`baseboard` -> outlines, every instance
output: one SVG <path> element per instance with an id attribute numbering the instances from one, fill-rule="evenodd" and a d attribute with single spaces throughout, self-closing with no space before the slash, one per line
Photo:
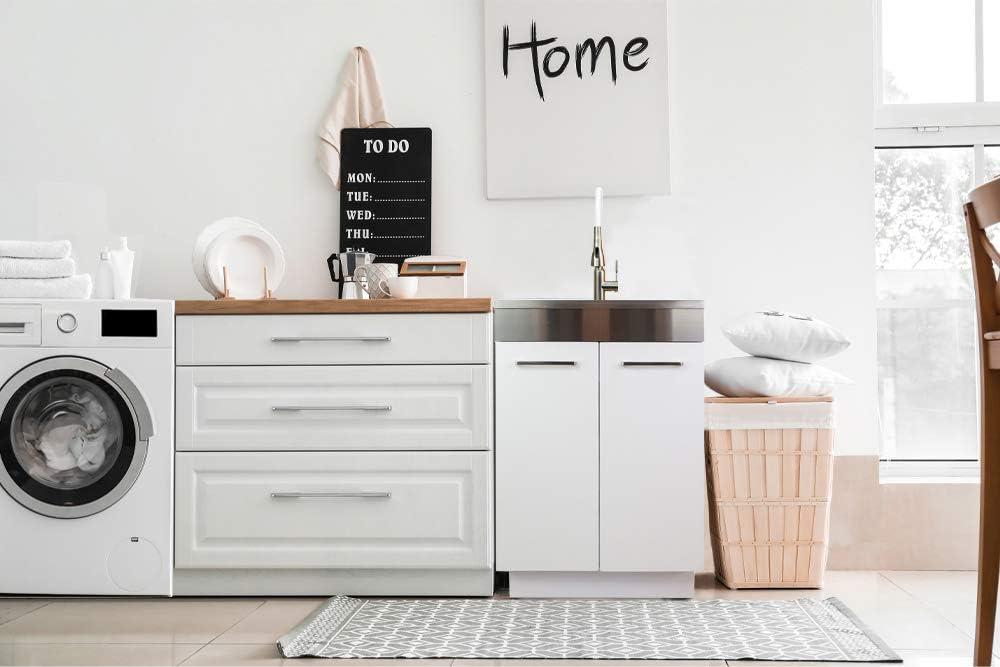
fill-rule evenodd
<path id="1" fill-rule="evenodd" d="M 510 597 L 547 598 L 691 598 L 694 592 L 694 572 L 651 572 L 629 573 L 607 572 L 509 572 Z"/>
<path id="2" fill-rule="evenodd" d="M 835 456 L 833 493 L 831 502 L 830 545 L 827 569 L 942 570 L 968 570 L 977 568 L 978 518 L 978 486 L 974 484 L 938 482 L 903 484 L 882 484 L 879 475 L 879 457 L 873 455 Z"/>
<path id="3" fill-rule="evenodd" d="M 494 574 L 492 569 L 482 570 L 352 570 L 318 569 L 284 570 L 250 569 L 175 569 L 173 590 L 175 596 L 331 596 L 335 595 L 388 596 L 488 596 L 493 594 Z"/>

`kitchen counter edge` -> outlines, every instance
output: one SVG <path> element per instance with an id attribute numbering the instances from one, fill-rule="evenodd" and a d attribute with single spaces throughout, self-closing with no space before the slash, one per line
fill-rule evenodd
<path id="1" fill-rule="evenodd" d="M 411 313 L 490 313 L 493 307 L 493 299 L 481 298 L 386 299 L 358 300 L 325 299 L 274 300 L 179 300 L 175 302 L 175 314 L 179 316 L 202 315 L 276 315 L 299 314 L 388 314 Z"/>

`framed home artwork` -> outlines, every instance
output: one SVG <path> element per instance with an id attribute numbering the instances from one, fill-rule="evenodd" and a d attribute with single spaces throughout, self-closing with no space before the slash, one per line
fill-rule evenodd
<path id="1" fill-rule="evenodd" d="M 592 196 L 594 186 L 601 185 L 609 195 L 666 194 L 669 190 L 669 149 L 666 0 L 484 0 L 487 193 L 489 199 Z"/>

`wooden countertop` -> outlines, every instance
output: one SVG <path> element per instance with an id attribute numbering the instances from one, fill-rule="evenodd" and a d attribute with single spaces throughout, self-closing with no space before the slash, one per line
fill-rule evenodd
<path id="1" fill-rule="evenodd" d="M 487 313 L 492 311 L 492 298 L 436 298 L 432 299 L 381 299 L 361 300 L 315 299 L 289 300 L 280 299 L 268 300 L 180 300 L 175 302 L 175 315 L 266 315 L 289 314 L 332 314 L 445 313 Z"/>

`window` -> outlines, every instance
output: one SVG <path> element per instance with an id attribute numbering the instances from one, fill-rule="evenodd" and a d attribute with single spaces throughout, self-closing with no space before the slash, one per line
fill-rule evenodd
<path id="1" fill-rule="evenodd" d="M 974 0 L 883 0 L 882 13 L 883 101 L 890 104 L 903 103 L 968 102 L 976 101 L 974 11 Z M 949 48 L 927 48 L 931 35 Z"/>
<path id="2" fill-rule="evenodd" d="M 883 459 L 897 460 L 975 460 L 978 456 L 977 375 L 975 306 L 962 206 L 971 187 L 1000 172 L 1000 43 L 982 37 L 1000 32 L 1000 0 L 876 0 L 877 80 L 875 119 L 875 258 L 877 269 L 878 387 Z"/>
<path id="3" fill-rule="evenodd" d="M 961 206 L 973 180 L 974 152 L 972 148 L 881 148 L 876 150 L 876 243 L 878 318 L 878 372 L 884 455 L 888 458 L 939 459 L 939 443 L 950 442 L 953 458 L 975 458 L 977 425 L 976 420 L 975 315 L 965 229 Z"/>
<path id="4" fill-rule="evenodd" d="M 985 163 L 986 167 L 985 172 L 986 176 L 986 180 L 991 180 L 996 178 L 1000 178 L 1000 146 L 987 146 L 985 149 Z"/>
<path id="5" fill-rule="evenodd" d="M 1000 42 L 995 38 L 983 41 L 984 61 L 984 99 L 987 101 L 1000 102 Z M 995 36 L 1000 34 L 1000 0 L 984 0 L 983 11 L 983 35 Z"/>

